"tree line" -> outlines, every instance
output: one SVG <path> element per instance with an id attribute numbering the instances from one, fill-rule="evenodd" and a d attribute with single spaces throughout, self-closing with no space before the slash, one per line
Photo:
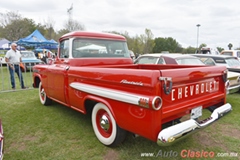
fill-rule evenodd
<path id="1" fill-rule="evenodd" d="M 29 18 L 23 17 L 18 12 L 10 11 L 5 13 L 0 13 L 0 38 L 5 38 L 10 41 L 16 41 L 27 36 L 37 29 L 42 33 L 45 38 L 49 39 L 53 39 L 57 41 L 63 35 L 69 32 L 73 31 L 82 30 L 86 30 L 85 26 L 81 23 L 79 21 L 75 20 L 70 17 L 64 24 L 63 28 L 57 31 L 53 28 L 55 23 L 53 19 L 49 18 L 43 24 L 39 23 L 36 24 L 34 20 Z M 174 38 L 170 37 L 159 37 L 155 38 L 151 30 L 146 28 L 144 34 L 138 35 L 131 37 L 127 31 L 120 33 L 116 31 L 102 31 L 106 32 L 118 34 L 124 36 L 127 40 L 128 45 L 129 49 L 138 54 L 151 53 L 160 53 L 166 51 L 170 53 L 194 53 L 202 47 L 208 46 L 205 44 L 201 44 L 198 48 L 190 46 L 184 49 Z M 217 46 L 218 51 L 220 52 L 224 49 Z M 228 46 L 229 48 L 232 47 L 231 42 Z"/>

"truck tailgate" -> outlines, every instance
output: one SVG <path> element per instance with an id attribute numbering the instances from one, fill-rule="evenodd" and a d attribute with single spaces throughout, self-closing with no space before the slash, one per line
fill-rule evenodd
<path id="1" fill-rule="evenodd" d="M 160 70 L 161 74 L 160 81 L 161 79 L 163 88 L 161 93 L 163 102 L 162 109 L 163 122 L 167 122 L 174 119 L 178 116 L 178 118 L 184 115 L 189 113 L 192 109 L 197 107 L 206 108 L 210 106 L 214 106 L 218 107 L 218 105 L 222 105 L 226 100 L 226 91 L 225 87 L 226 75 L 226 68 L 221 66 L 210 66 L 208 67 L 203 67 L 199 68 L 199 71 L 196 71 L 196 68 L 188 68 L 187 70 L 183 68 L 175 69 L 174 70 L 170 69 Z"/>

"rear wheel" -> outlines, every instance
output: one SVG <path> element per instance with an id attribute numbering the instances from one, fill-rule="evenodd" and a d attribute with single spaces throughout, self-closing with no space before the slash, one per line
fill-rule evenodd
<path id="1" fill-rule="evenodd" d="M 97 103 L 94 107 L 92 113 L 92 125 L 96 136 L 100 142 L 107 146 L 115 146 L 119 144 L 125 139 L 126 135 L 127 132 L 119 127 L 116 123 L 116 122 L 112 114 L 106 105 L 105 105 L 101 103 Z"/>
<path id="2" fill-rule="evenodd" d="M 52 102 L 52 100 L 48 98 L 43 87 L 41 82 L 40 81 L 39 88 L 39 94 L 40 102 L 44 105 L 50 105 Z"/>

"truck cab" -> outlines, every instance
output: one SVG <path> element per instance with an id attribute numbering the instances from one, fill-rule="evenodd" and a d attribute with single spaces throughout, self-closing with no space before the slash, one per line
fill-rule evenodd
<path id="1" fill-rule="evenodd" d="M 115 37 L 116 40 L 113 40 L 102 37 L 103 35 L 99 33 L 98 36 L 95 32 L 95 34 L 91 34 L 90 32 L 82 32 L 88 39 L 81 37 L 84 35 L 82 35 L 78 37 L 78 34 L 73 32 L 73 33 L 65 35 L 64 38 L 60 39 L 59 58 L 65 58 L 70 59 L 87 57 L 98 58 L 124 58 L 128 59 L 131 58 L 130 55 L 125 39 L 122 39 L 117 36 L 113 35 L 112 35 L 111 39 Z"/>

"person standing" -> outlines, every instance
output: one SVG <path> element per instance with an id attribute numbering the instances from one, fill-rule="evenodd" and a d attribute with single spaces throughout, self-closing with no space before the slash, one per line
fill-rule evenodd
<path id="1" fill-rule="evenodd" d="M 22 90 L 23 89 L 27 89 L 26 88 L 24 84 L 23 78 L 20 66 L 20 62 L 22 62 L 21 55 L 21 54 L 17 49 L 17 45 L 16 43 L 12 43 L 11 45 L 11 49 L 8 51 L 7 52 L 5 56 L 5 60 L 8 65 L 8 67 L 9 69 L 11 82 L 12 88 L 14 91 L 16 87 L 15 84 L 14 72 L 16 72 L 20 81 L 21 85 Z"/>

